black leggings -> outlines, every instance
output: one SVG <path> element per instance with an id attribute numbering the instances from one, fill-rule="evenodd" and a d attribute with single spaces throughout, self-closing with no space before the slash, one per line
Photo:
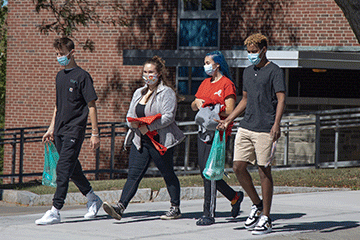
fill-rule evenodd
<path id="1" fill-rule="evenodd" d="M 213 181 L 208 180 L 204 177 L 202 173 L 206 165 L 207 160 L 211 149 L 212 143 L 205 143 L 198 137 L 197 144 L 198 142 L 198 161 L 200 172 L 204 182 L 204 207 L 203 205 L 204 216 L 209 217 L 215 217 L 216 199 L 216 191 L 217 189 L 219 191 L 230 201 L 236 196 L 236 192 L 222 179 L 221 180 Z M 213 189 L 213 192 L 211 186 L 216 186 L 216 190 Z M 211 202 L 213 196 L 213 205 Z"/>
<path id="2" fill-rule="evenodd" d="M 139 184 L 141 180 L 144 176 L 149 166 L 151 160 L 153 160 L 159 170 L 165 181 L 167 188 L 168 192 L 170 196 L 172 206 L 180 206 L 180 184 L 178 178 L 174 172 L 173 163 L 173 148 L 168 149 L 164 155 L 162 155 L 158 152 L 150 141 L 142 141 L 142 146 L 139 151 L 132 143 L 129 158 L 129 170 L 128 177 L 123 189 L 120 200 L 119 202 L 126 208 L 138 189 Z"/>

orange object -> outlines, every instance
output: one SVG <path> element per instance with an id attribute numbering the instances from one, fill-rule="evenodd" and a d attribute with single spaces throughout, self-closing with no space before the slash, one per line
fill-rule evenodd
<path id="1" fill-rule="evenodd" d="M 158 142 L 154 140 L 154 136 L 155 136 L 159 133 L 155 130 L 153 131 L 149 131 L 145 134 L 149 137 L 155 148 L 159 151 L 160 155 L 164 155 L 167 150 L 167 148 Z M 150 125 L 154 120 L 161 118 L 162 115 L 159 113 L 153 116 L 148 116 L 139 118 L 135 118 L 129 117 L 126 119 L 130 122 L 138 121 L 146 125 Z"/>

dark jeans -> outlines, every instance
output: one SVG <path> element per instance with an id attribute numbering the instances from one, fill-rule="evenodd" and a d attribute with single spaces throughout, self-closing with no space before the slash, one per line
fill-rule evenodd
<path id="1" fill-rule="evenodd" d="M 132 143 L 129 158 L 129 170 L 128 177 L 123 189 L 120 200 L 119 202 L 126 208 L 129 203 L 135 194 L 138 188 L 139 184 L 141 180 L 144 176 L 149 166 L 151 160 L 153 160 L 160 172 L 165 181 L 169 195 L 171 200 L 170 201 L 172 206 L 180 206 L 180 184 L 178 178 L 174 172 L 173 163 L 173 148 L 168 149 L 162 157 L 160 154 L 155 148 L 151 142 L 147 141 L 142 141 L 142 146 L 139 151 Z"/>
<path id="2" fill-rule="evenodd" d="M 204 177 L 202 173 L 206 165 L 207 160 L 211 149 L 212 143 L 205 143 L 198 137 L 197 144 L 198 142 L 198 161 L 200 172 L 204 182 L 204 207 L 203 205 L 204 216 L 209 217 L 215 217 L 216 199 L 216 190 L 219 191 L 230 201 L 235 197 L 236 193 L 224 180 L 212 181 L 208 180 Z M 216 187 L 217 190 L 213 189 Z M 213 203 L 211 205 L 212 199 Z"/>
<path id="3" fill-rule="evenodd" d="M 81 165 L 78 159 L 82 144 L 84 140 L 84 136 L 78 139 L 66 136 L 54 136 L 55 145 L 59 154 L 59 158 L 56 169 L 57 178 L 56 180 L 57 186 L 55 194 L 53 200 L 53 206 L 58 209 L 62 208 L 68 191 L 69 179 L 71 178 L 82 194 L 85 195 L 91 190 L 90 184 L 83 173 Z"/>

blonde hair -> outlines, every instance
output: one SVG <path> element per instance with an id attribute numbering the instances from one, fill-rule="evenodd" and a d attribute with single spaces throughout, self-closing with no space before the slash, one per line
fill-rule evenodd
<path id="1" fill-rule="evenodd" d="M 253 44 L 257 46 L 261 49 L 265 46 L 266 48 L 268 45 L 268 38 L 265 36 L 259 33 L 255 34 L 253 34 L 246 38 L 245 42 L 244 42 L 246 46 Z"/>

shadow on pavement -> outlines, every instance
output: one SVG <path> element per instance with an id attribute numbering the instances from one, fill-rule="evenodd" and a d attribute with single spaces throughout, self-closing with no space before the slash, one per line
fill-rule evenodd
<path id="1" fill-rule="evenodd" d="M 352 221 L 318 221 L 320 222 L 303 223 L 287 225 L 277 228 L 273 228 L 274 233 L 275 232 L 282 232 L 301 231 L 305 231 L 309 230 L 314 231 L 319 231 L 324 233 L 331 232 L 359 227 L 360 225 L 358 222 Z"/>
<path id="2" fill-rule="evenodd" d="M 286 219 L 284 220 L 291 219 L 300 218 L 306 215 L 305 213 L 291 213 L 287 214 L 270 214 L 270 218 L 271 218 L 273 222 L 280 219 Z"/>
<path id="3" fill-rule="evenodd" d="M 292 213 L 288 214 L 271 214 L 271 216 L 270 216 L 272 220 L 274 226 L 274 222 L 275 220 L 284 219 L 291 219 L 300 218 L 307 214 L 304 213 Z M 245 222 L 247 217 L 247 216 L 240 218 L 236 218 L 238 219 Z M 242 230 L 244 229 L 243 225 L 242 227 L 234 228 L 234 230 Z"/>

